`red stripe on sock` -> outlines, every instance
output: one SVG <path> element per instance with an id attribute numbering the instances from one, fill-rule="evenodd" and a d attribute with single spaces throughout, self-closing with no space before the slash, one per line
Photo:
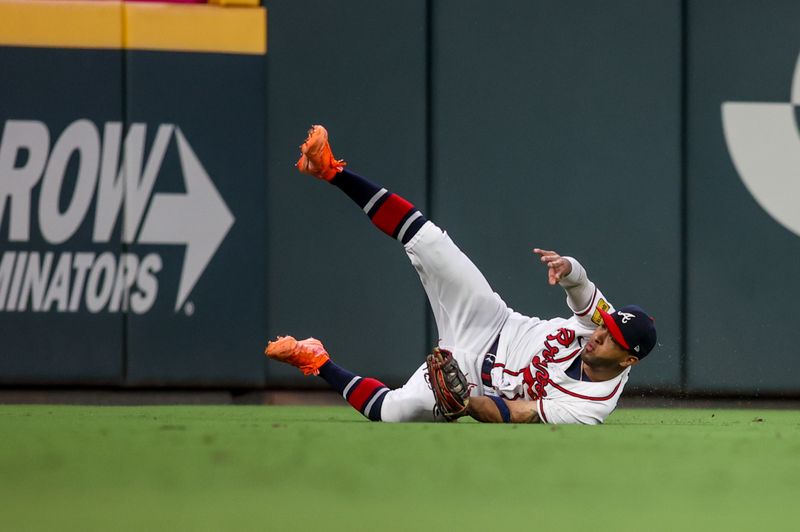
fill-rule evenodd
<path id="1" fill-rule="evenodd" d="M 372 222 L 380 229 L 389 236 L 393 236 L 399 224 L 406 214 L 414 208 L 412 204 L 403 198 L 395 194 L 391 194 L 387 200 L 382 204 L 372 218 Z"/>
<path id="2" fill-rule="evenodd" d="M 368 378 L 364 378 L 356 385 L 355 389 L 351 391 L 347 400 L 357 411 L 362 411 L 373 392 L 380 388 L 385 387 L 385 385 L 376 379 Z"/>

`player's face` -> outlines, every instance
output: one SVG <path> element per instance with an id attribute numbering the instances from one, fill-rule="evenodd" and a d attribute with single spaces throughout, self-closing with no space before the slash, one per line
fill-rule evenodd
<path id="1" fill-rule="evenodd" d="M 638 362 L 638 358 L 632 355 L 615 341 L 605 325 L 603 324 L 597 328 L 582 351 L 581 356 L 584 363 L 592 368 L 625 367 L 632 365 Z"/>

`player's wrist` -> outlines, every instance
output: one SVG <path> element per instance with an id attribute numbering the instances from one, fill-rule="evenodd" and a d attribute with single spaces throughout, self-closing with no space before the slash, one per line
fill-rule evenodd
<path id="1" fill-rule="evenodd" d="M 494 396 L 488 397 L 494 402 L 500 416 L 500 420 L 504 423 L 511 423 L 511 415 L 510 410 L 507 403 L 503 398 Z"/>
<path id="2" fill-rule="evenodd" d="M 563 274 L 559 284 L 564 285 L 572 285 L 577 284 L 580 282 L 583 269 L 579 262 L 574 257 L 564 256 L 563 258 L 566 262 L 567 271 Z"/>

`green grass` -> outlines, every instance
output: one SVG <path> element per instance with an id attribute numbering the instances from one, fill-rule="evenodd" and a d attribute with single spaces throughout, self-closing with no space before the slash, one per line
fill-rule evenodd
<path id="1" fill-rule="evenodd" d="M 367 422 L 348 408 L 294 407 L 197 406 L 127 407 L 0 406 L 0 529 L 5 530 L 113 531 L 136 530 L 434 530 L 616 530 L 795 530 L 800 493 L 800 411 L 658 409 L 617 411 L 603 427 L 482 425 L 477 423 L 394 425 Z"/>

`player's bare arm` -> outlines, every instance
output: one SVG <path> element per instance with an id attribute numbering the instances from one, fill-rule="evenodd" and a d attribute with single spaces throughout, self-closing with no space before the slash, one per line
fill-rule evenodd
<path id="1" fill-rule="evenodd" d="M 508 411 L 509 422 L 514 423 L 541 423 L 538 415 L 535 402 L 526 400 L 511 400 L 500 398 L 494 398 L 486 396 L 476 396 L 470 398 L 467 409 L 467 413 L 476 420 L 488 423 L 501 423 L 506 422 L 496 402 L 498 399 L 504 403 Z"/>

